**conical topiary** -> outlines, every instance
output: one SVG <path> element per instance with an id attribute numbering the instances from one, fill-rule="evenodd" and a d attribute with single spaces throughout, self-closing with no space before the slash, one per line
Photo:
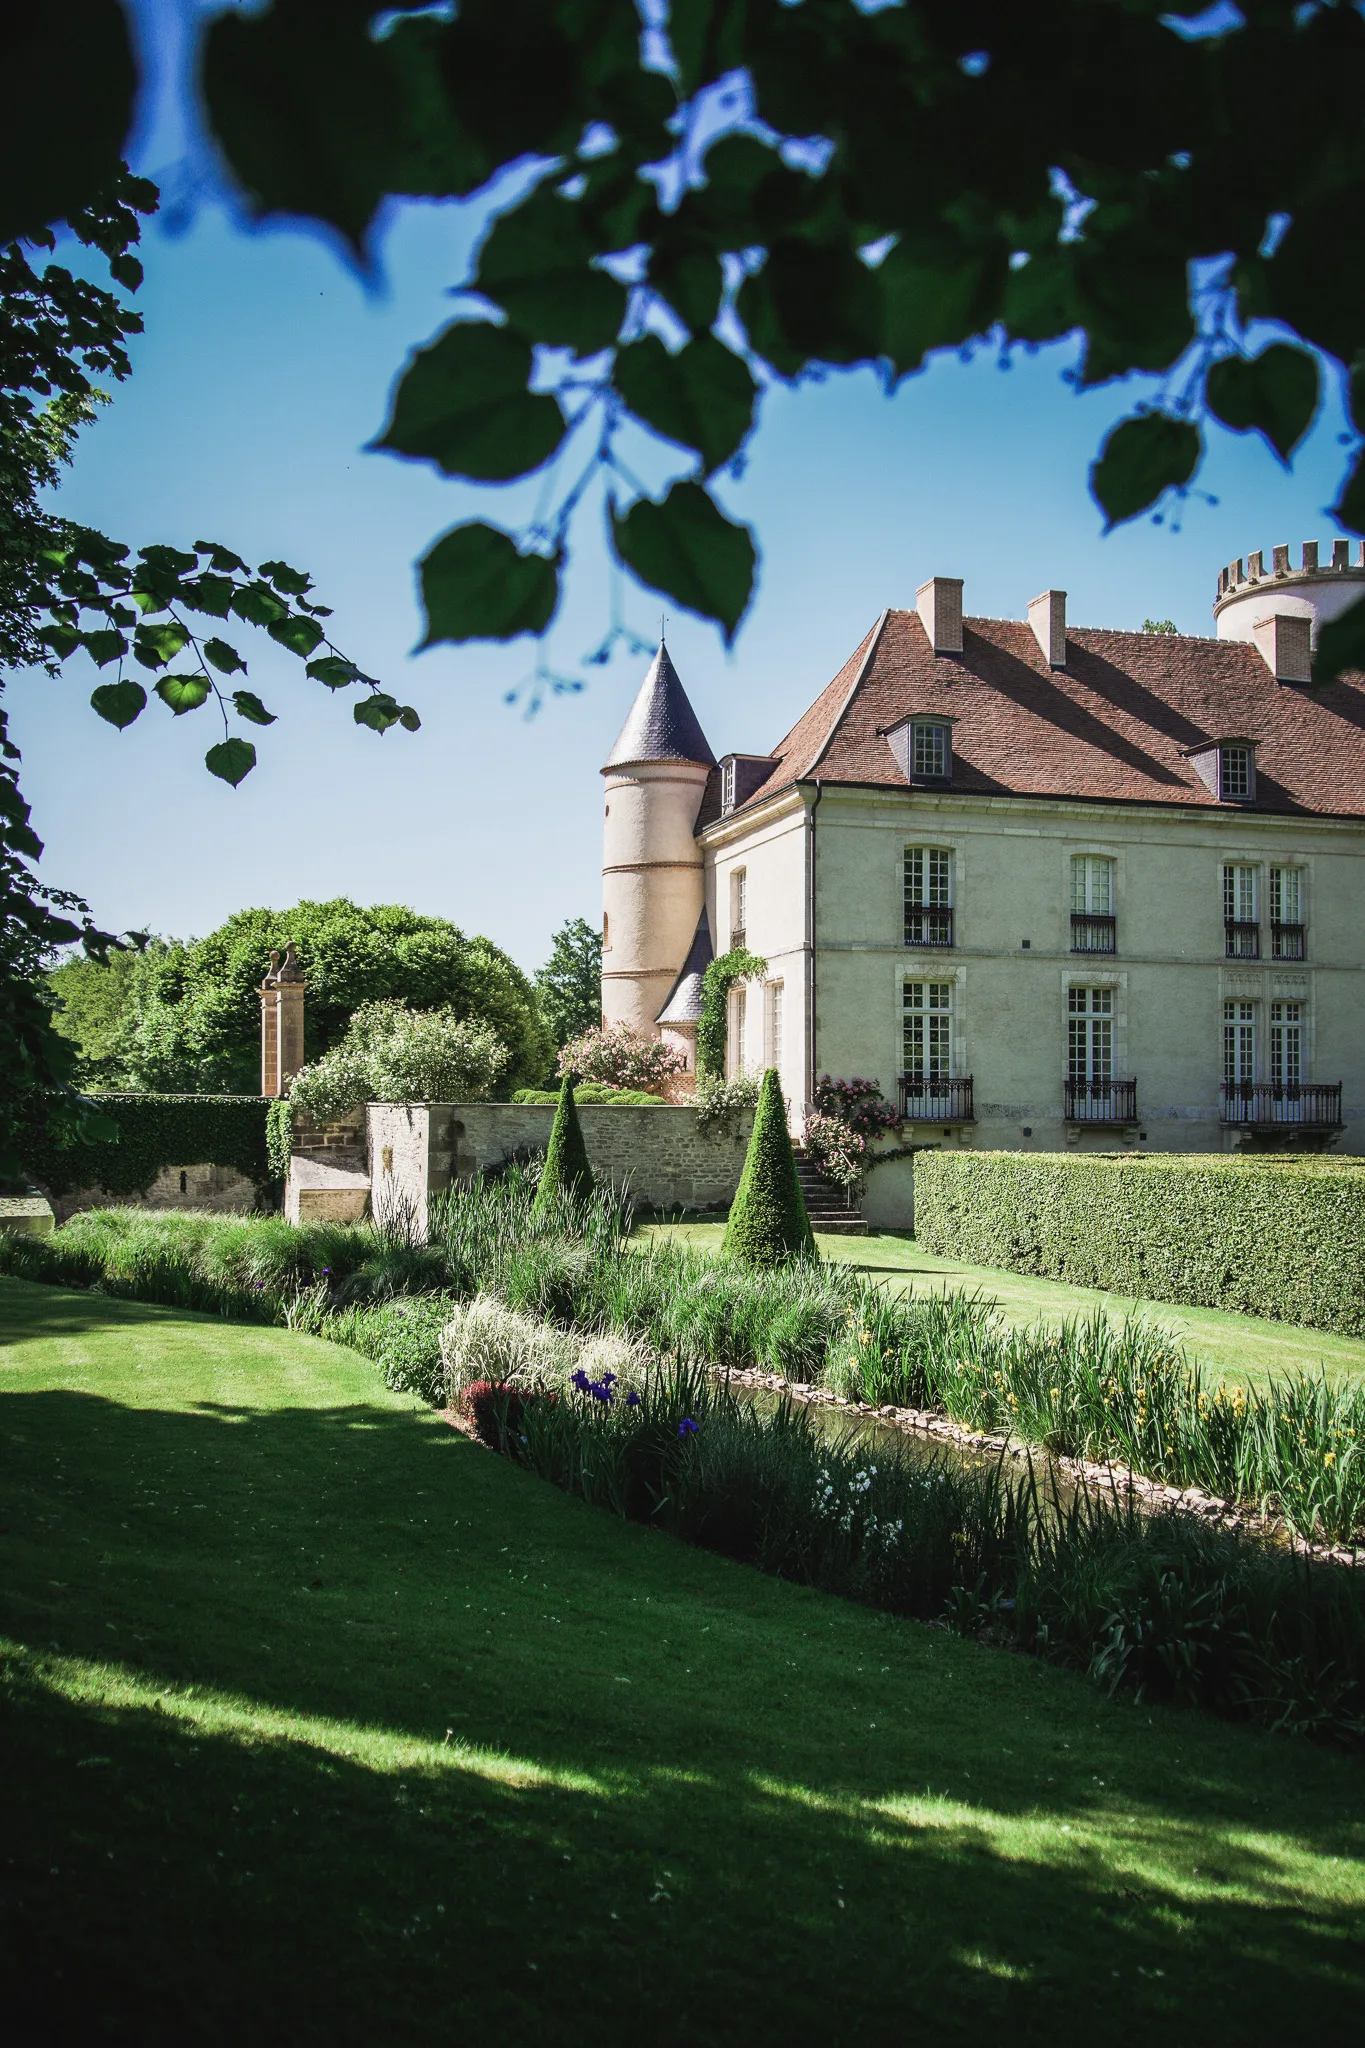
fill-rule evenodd
<path id="1" fill-rule="evenodd" d="M 563 1078 L 544 1163 L 532 1210 L 534 1215 L 548 1208 L 561 1193 L 584 1199 L 592 1194 L 594 1181 L 577 1112 L 574 1093 L 575 1076 L 567 1073 Z"/>
<path id="2" fill-rule="evenodd" d="M 816 1249 L 795 1162 L 777 1070 L 765 1071 L 743 1171 L 731 1208 L 722 1253 L 753 1267 L 776 1267 L 798 1256 L 816 1256 Z"/>

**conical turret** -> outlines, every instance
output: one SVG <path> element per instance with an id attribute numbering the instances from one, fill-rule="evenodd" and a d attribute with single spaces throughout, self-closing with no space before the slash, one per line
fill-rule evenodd
<path id="1" fill-rule="evenodd" d="M 659 1016 L 691 950 L 703 907 L 702 855 L 694 835 L 703 792 L 715 759 L 663 641 L 602 770 L 606 779 L 603 864 L 604 942 L 602 989 L 603 1020 L 608 1024 L 624 1022 L 643 1035 L 660 1036 Z"/>

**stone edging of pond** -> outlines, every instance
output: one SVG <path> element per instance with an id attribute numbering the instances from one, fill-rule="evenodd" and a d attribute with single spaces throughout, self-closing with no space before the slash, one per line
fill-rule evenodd
<path id="1" fill-rule="evenodd" d="M 875 1420 L 908 1434 L 930 1437 L 976 1453 L 1003 1455 L 1022 1461 L 1042 1456 L 1073 1483 L 1095 1493 L 1123 1493 L 1148 1512 L 1177 1511 L 1222 1527 L 1277 1537 L 1294 1552 L 1317 1561 L 1356 1567 L 1365 1566 L 1365 1548 L 1311 1542 L 1290 1532 L 1280 1522 L 1236 1508 L 1235 1504 L 1193 1487 L 1180 1488 L 1147 1478 L 1120 1463 L 1092 1461 L 1049 1452 L 1011 1437 L 975 1431 L 953 1422 L 944 1413 L 848 1400 L 812 1383 L 794 1382 L 760 1370 L 711 1367 L 711 1376 L 729 1384 L 777 1394 L 807 1405 L 829 1407 L 861 1419 Z"/>

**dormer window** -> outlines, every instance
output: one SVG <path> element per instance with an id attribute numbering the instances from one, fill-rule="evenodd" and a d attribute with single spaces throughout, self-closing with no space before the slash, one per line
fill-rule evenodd
<path id="1" fill-rule="evenodd" d="M 951 734 L 949 725 L 933 722 L 914 722 L 913 780 L 947 781 L 950 775 L 951 749 Z"/>
<path id="2" fill-rule="evenodd" d="M 1255 803 L 1257 792 L 1256 763 L 1256 740 L 1244 737 L 1230 736 L 1222 739 L 1212 739 L 1196 747 L 1182 750 L 1201 780 L 1219 801 L 1236 804 Z"/>
<path id="3" fill-rule="evenodd" d="M 903 773 L 912 784 L 931 787 L 949 785 L 952 775 L 952 720 L 947 717 L 911 717 L 899 725 L 883 732 Z"/>

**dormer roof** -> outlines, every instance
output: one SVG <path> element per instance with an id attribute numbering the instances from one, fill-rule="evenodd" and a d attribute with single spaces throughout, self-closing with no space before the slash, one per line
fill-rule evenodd
<path id="1" fill-rule="evenodd" d="M 663 641 L 644 679 L 632 707 L 603 768 L 603 772 L 628 764 L 679 761 L 713 768 L 715 759 Z"/>
<path id="2" fill-rule="evenodd" d="M 661 1025 L 695 1025 L 701 1017 L 703 976 L 714 957 L 714 952 L 707 912 L 703 906 L 688 956 L 666 1000 L 655 1021 Z"/>

